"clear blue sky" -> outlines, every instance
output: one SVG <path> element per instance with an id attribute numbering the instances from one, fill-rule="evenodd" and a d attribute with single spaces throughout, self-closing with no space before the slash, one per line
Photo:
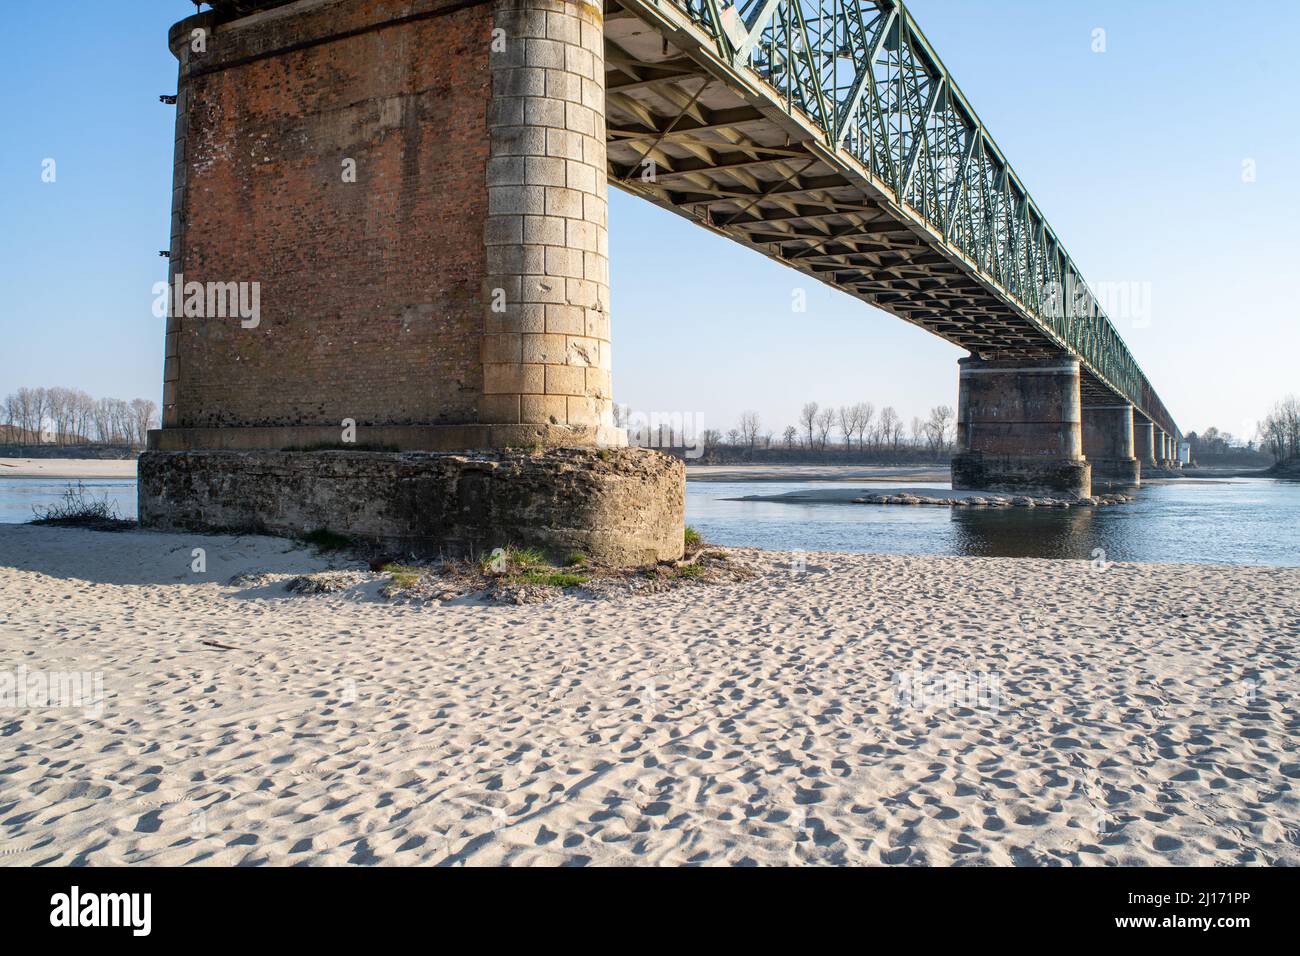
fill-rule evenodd
<path id="1" fill-rule="evenodd" d="M 1288 0 L 1234 4 L 1137 0 L 912 0 L 913 14 L 1089 280 L 1151 282 L 1153 314 L 1145 328 L 1118 321 L 1118 328 L 1184 431 L 1215 425 L 1239 435 L 1283 394 L 1300 391 L 1300 298 L 1295 294 L 1300 213 L 1300 69 L 1294 47 L 1300 32 L 1300 5 Z M 151 314 L 152 284 L 165 277 L 171 176 L 173 113 L 157 96 L 175 89 L 175 62 L 164 42 L 168 26 L 194 9 L 189 0 L 70 1 L 6 0 L 0 43 L 0 248 L 1 394 L 21 385 L 66 385 L 125 398 L 160 396 L 163 346 L 162 323 Z M 775 432 L 793 421 L 802 402 L 893 404 L 907 421 L 936 403 L 955 405 L 957 348 L 617 190 L 610 197 L 616 399 L 641 410 L 703 412 L 706 427 L 730 428 L 741 411 L 752 407 Z M 807 312 L 791 313 L 791 290 L 807 288 Z M 45 158 L 57 161 L 57 183 L 40 182 Z M 1093 29 L 1106 30 L 1106 53 L 1091 52 Z M 1242 162 L 1255 161 L 1256 182 L 1242 182 Z"/>

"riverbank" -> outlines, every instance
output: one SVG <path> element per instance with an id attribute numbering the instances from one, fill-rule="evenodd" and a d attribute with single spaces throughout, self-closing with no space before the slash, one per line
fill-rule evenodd
<path id="1" fill-rule="evenodd" d="M 1100 507 L 1132 501 L 1132 496 L 1120 494 L 1104 494 L 1080 499 L 1010 494 L 983 491 L 946 489 L 941 491 L 925 487 L 892 487 L 869 489 L 847 487 L 824 487 L 803 489 L 768 495 L 747 495 L 724 500 L 744 502 L 768 502 L 794 504 L 818 503 L 958 507 L 1017 507 L 1024 508 L 1047 507 Z"/>
<path id="2" fill-rule="evenodd" d="M 749 582 L 603 600 L 571 598 L 514 608 L 461 601 L 408 606 L 350 594 L 298 595 L 235 574 L 316 571 L 343 564 L 278 539 L 0 526 L 0 659 L 46 674 L 76 671 L 102 675 L 99 709 L 6 709 L 7 764 L 0 785 L 7 864 L 681 863 L 1300 864 L 1296 704 L 1300 569 L 741 551 L 762 573 Z M 195 548 L 203 548 L 205 571 L 194 572 Z"/>
<path id="3" fill-rule="evenodd" d="M 787 482 L 832 481 L 948 482 L 951 477 L 948 465 L 902 466 L 800 465 L 698 465 L 687 462 L 687 480 L 706 482 L 751 482 L 770 481 Z"/>
<path id="4" fill-rule="evenodd" d="M 0 458 L 0 478 L 31 478 L 54 479 L 134 479 L 136 475 L 136 459 L 100 459 L 86 458 L 70 459 L 48 458 Z"/>

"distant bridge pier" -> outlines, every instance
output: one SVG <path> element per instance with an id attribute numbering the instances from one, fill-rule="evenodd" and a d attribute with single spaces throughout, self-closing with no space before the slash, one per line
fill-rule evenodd
<path id="1" fill-rule="evenodd" d="M 1179 443 L 1179 437 L 1170 434 L 1167 438 L 1167 443 L 1168 467 L 1172 469 L 1177 469 L 1181 468 L 1181 462 L 1178 451 Z"/>
<path id="2" fill-rule="evenodd" d="M 1178 437 L 1161 430 L 1160 435 L 1159 468 L 1170 470 L 1182 467 L 1177 454 Z"/>
<path id="3" fill-rule="evenodd" d="M 1142 468 L 1154 468 L 1156 464 L 1156 441 L 1155 437 L 1156 427 L 1151 421 L 1134 421 L 1134 446 L 1135 454 Z"/>
<path id="4" fill-rule="evenodd" d="M 684 466 L 662 453 L 631 447 L 611 416 L 604 12 L 596 0 L 374 0 L 364 3 L 306 0 L 290 4 L 220 1 L 173 27 L 169 39 L 179 67 L 170 267 L 174 282 L 201 292 L 176 297 L 167 321 L 163 424 L 140 461 L 139 512 L 143 525 L 300 534 L 320 528 L 394 549 L 476 554 L 505 545 L 540 547 L 560 561 L 576 553 L 614 565 L 680 558 L 683 548 Z M 203 289 L 217 284 L 258 289 L 258 315 L 205 311 Z"/>
<path id="5" fill-rule="evenodd" d="M 953 488 L 1078 497 L 1091 495 L 1091 468 L 1084 455 L 1082 434 L 1079 360 L 1066 356 L 1031 358 L 981 358 L 973 356 L 959 360 L 958 454 L 951 463 Z"/>
<path id="6" fill-rule="evenodd" d="M 1102 405 L 1083 405 L 1082 410 L 1083 453 L 1091 466 L 1094 485 L 1102 483 L 1115 487 L 1136 488 L 1140 483 L 1140 464 L 1134 452 L 1134 409 L 1130 403 L 1113 403 Z"/>

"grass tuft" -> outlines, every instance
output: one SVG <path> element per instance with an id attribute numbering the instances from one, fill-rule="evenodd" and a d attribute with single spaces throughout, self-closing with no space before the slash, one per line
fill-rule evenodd
<path id="1" fill-rule="evenodd" d="M 391 579 L 391 585 L 394 590 L 408 590 L 414 588 L 419 582 L 424 573 L 424 569 L 416 567 L 402 565 L 393 563 L 383 567 L 383 572 L 389 574 Z"/>
<path id="2" fill-rule="evenodd" d="M 583 575 L 563 572 L 537 571 L 526 571 L 513 577 L 512 580 L 518 583 L 559 587 L 564 588 L 577 586 L 587 582 L 589 578 Z"/>
<path id="3" fill-rule="evenodd" d="M 548 566 L 545 555 L 537 548 L 524 548 L 506 547 L 481 555 L 478 562 L 481 571 L 486 574 L 505 574 Z"/>
<path id="4" fill-rule="evenodd" d="M 101 498 L 94 497 L 86 488 L 83 482 L 79 481 L 75 485 L 67 484 L 59 502 L 44 509 L 33 508 L 32 524 L 41 525 L 88 528 L 95 530 L 123 530 L 134 527 L 136 523 L 122 518 L 115 504 L 105 495 Z"/>
<path id="5" fill-rule="evenodd" d="M 696 529 L 691 526 L 686 526 L 684 533 L 684 543 L 687 550 L 692 550 L 703 546 L 704 542 L 702 536 Z"/>
<path id="6" fill-rule="evenodd" d="M 533 568 L 547 566 L 546 556 L 537 548 L 525 548 L 523 549 L 508 549 L 508 555 L 512 564 L 521 568 Z"/>

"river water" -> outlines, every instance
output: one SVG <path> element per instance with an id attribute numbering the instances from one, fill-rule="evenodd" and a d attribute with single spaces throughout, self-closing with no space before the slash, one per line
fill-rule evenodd
<path id="1" fill-rule="evenodd" d="M 1300 566 L 1300 483 L 1255 479 L 1189 480 L 1143 486 L 1132 503 L 1095 508 L 1042 509 L 858 505 L 830 502 L 728 501 L 746 495 L 769 495 L 827 487 L 826 483 L 746 482 L 688 482 L 686 518 L 711 543 L 788 551 L 792 550 L 1089 559 L 1100 547 L 1106 560 L 1173 563 L 1213 563 Z M 949 488 L 946 483 L 907 482 L 909 487 Z M 882 485 L 862 486 L 868 492 L 883 491 Z"/>
<path id="2" fill-rule="evenodd" d="M 13 478 L 0 477 L 0 523 L 20 523 L 32 520 L 35 510 L 42 510 L 59 503 L 64 492 L 70 485 L 77 486 L 77 479 Z M 86 498 L 101 499 L 106 497 L 117 506 L 119 517 L 130 519 L 136 518 L 136 480 L 132 479 L 81 479 Z"/>
<path id="3" fill-rule="evenodd" d="M 825 482 L 728 482 L 692 481 L 687 484 L 687 520 L 711 543 L 786 551 L 794 550 L 1090 559 L 1099 548 L 1110 561 L 1213 563 L 1300 566 L 1300 484 L 1260 479 L 1190 480 L 1143 486 L 1132 503 L 1092 509 L 993 509 L 859 505 L 825 502 L 734 501 L 726 499 L 829 487 Z M 68 480 L 0 478 L 0 523 L 29 521 L 37 508 L 57 502 Z M 135 480 L 85 480 L 87 494 L 114 500 L 122 517 L 135 518 Z M 908 481 L 908 487 L 946 489 L 946 484 Z M 884 491 L 885 484 L 860 483 L 865 492 Z M 837 482 L 834 487 L 854 487 L 853 482 Z"/>

